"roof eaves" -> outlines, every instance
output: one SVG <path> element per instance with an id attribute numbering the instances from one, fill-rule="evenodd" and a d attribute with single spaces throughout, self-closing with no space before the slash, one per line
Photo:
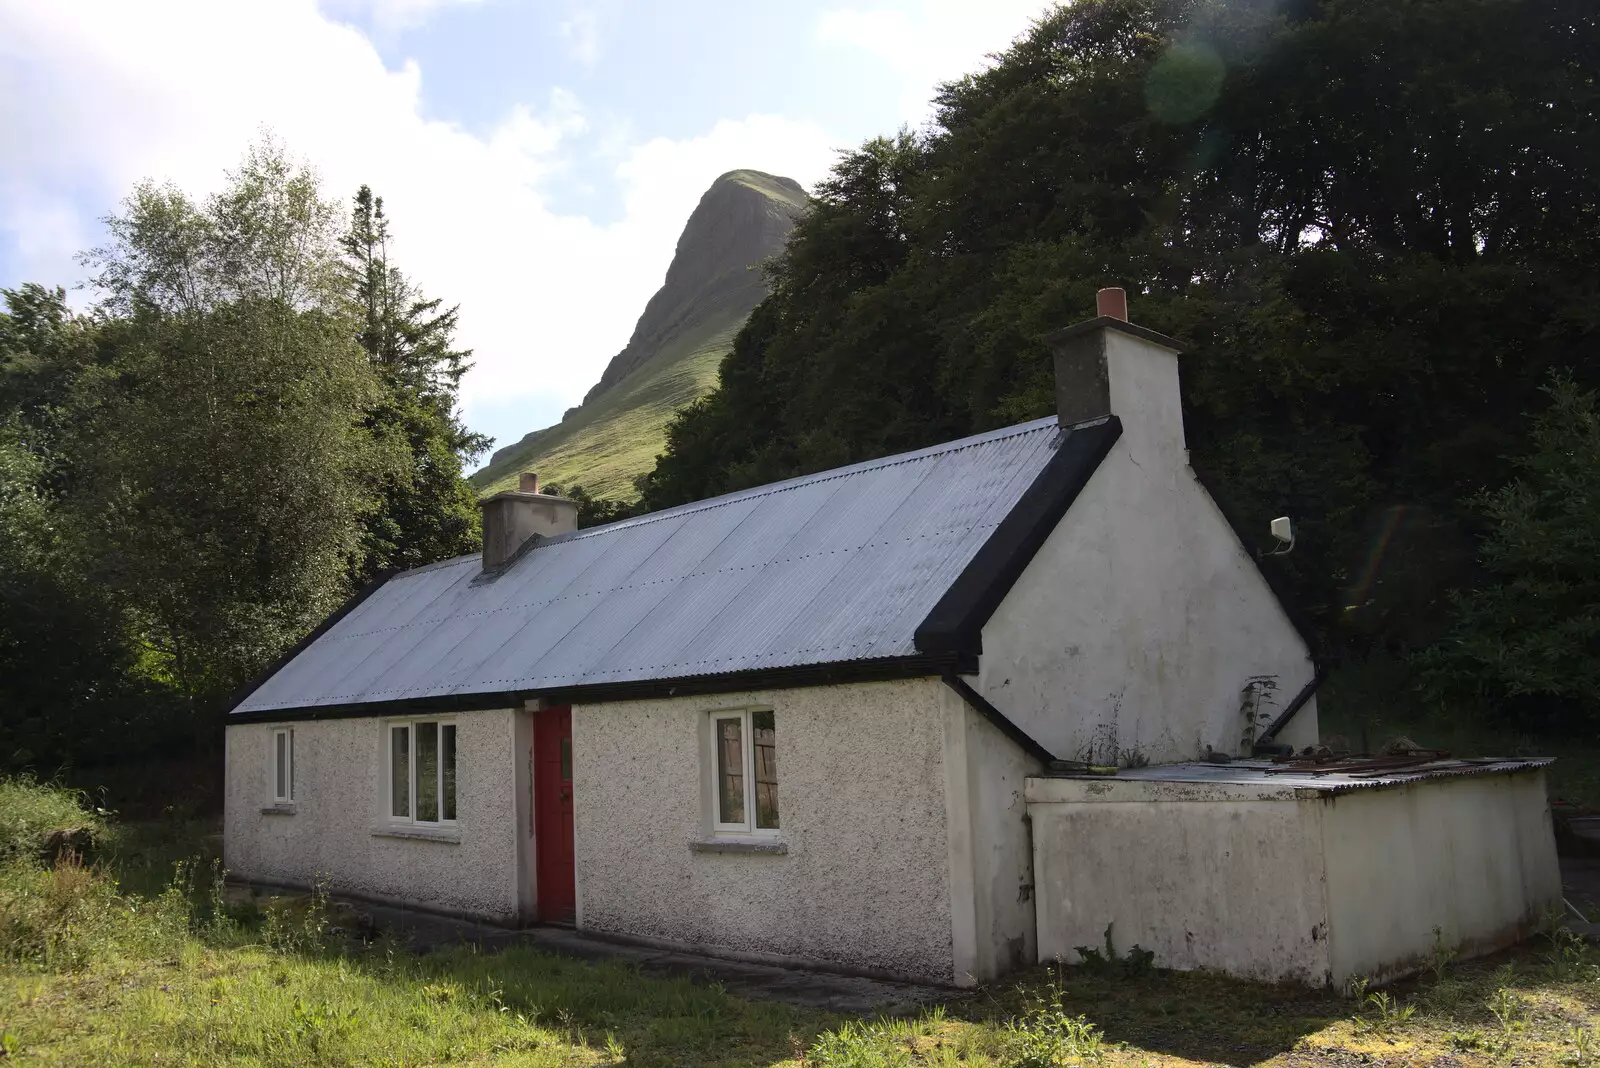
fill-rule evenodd
<path id="1" fill-rule="evenodd" d="M 1048 463 L 914 632 L 914 643 L 919 651 L 930 656 L 955 653 L 976 655 L 982 652 L 981 630 L 1122 434 L 1121 421 L 1115 416 L 1068 428 Z"/>
<path id="2" fill-rule="evenodd" d="M 1068 339 L 1097 330 L 1110 329 L 1136 337 L 1161 346 L 1180 354 L 1188 347 L 1181 341 L 1129 321 L 1109 316 L 1099 316 L 1051 332 L 1042 337 L 1046 344 L 1057 345 Z"/>
<path id="3" fill-rule="evenodd" d="M 976 662 L 961 656 L 918 655 L 773 667 L 669 678 L 580 684 L 565 686 L 452 694 L 384 700 L 257 709 L 232 714 L 228 722 L 241 724 L 326 719 L 457 712 L 521 707 L 526 700 L 541 699 L 554 704 L 593 703 L 896 680 L 976 671 Z"/>

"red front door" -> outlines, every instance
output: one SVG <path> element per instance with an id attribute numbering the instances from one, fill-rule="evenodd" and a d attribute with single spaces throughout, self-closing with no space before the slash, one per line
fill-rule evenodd
<path id="1" fill-rule="evenodd" d="M 535 821 L 537 870 L 537 909 L 541 921 L 572 922 L 575 913 L 572 757 L 570 706 L 558 706 L 536 712 L 534 737 Z"/>

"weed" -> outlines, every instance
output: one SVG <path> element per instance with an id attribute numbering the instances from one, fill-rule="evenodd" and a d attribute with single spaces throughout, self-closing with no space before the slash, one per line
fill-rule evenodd
<path id="1" fill-rule="evenodd" d="M 1486 1002 L 1486 1006 L 1500 1029 L 1497 1052 L 1503 1055 L 1511 1046 L 1515 1033 L 1521 1026 L 1522 1003 L 1516 994 L 1506 987 L 1500 986 Z"/>
<path id="2" fill-rule="evenodd" d="M 923 1064 L 921 1042 L 944 1029 L 947 1023 L 946 1011 L 942 1005 L 924 1011 L 916 1017 L 882 1018 L 870 1023 L 851 1021 L 831 1032 L 821 1035 L 801 1059 L 802 1064 L 814 1064 L 822 1068 L 864 1068 L 868 1066 Z"/>
<path id="3" fill-rule="evenodd" d="M 1361 980 L 1362 995 L 1360 1003 L 1362 1010 L 1368 1012 L 1367 1016 L 1357 1018 L 1357 1025 L 1366 1031 L 1387 1032 L 1410 1021 L 1416 1011 L 1415 1006 L 1403 1003 L 1387 991 L 1382 990 L 1373 992 L 1366 991 L 1367 980 Z"/>
<path id="4" fill-rule="evenodd" d="M 41 784 L 27 774 L 12 778 L 0 777 L 0 859 L 19 856 L 42 857 L 47 863 L 57 859 L 50 849 L 52 837 L 81 855 L 87 845 L 100 837 L 105 829 L 104 810 L 90 810 L 84 793 L 57 786 Z"/>
<path id="5" fill-rule="evenodd" d="M 1433 929 L 1434 940 L 1430 956 L 1429 967 L 1437 984 L 1445 979 L 1447 969 L 1456 959 L 1458 955 L 1455 949 L 1449 948 L 1445 945 L 1442 928 L 1436 925 Z"/>
<path id="6" fill-rule="evenodd" d="M 1068 1014 L 1064 1002 L 1064 993 L 1059 981 L 1052 977 L 1042 993 L 1024 993 L 1025 1010 L 1022 1015 L 1007 1022 L 1004 1044 L 1008 1054 L 1007 1063 L 1018 1068 L 1043 1068 L 1068 1063 L 1094 1063 L 1103 1057 L 1103 1037 L 1098 1027 L 1084 1016 Z"/>
<path id="7" fill-rule="evenodd" d="M 861 1021 L 851 1020 L 840 1027 L 819 1037 L 807 1052 L 805 1063 L 813 1064 L 820 1068 L 875 1068 L 879 1066 L 898 1066 L 911 1064 L 910 1054 L 887 1039 L 881 1030 Z"/>
<path id="8" fill-rule="evenodd" d="M 1472 998 L 1474 990 L 1473 984 L 1453 977 L 1447 977 L 1436 982 L 1425 990 L 1419 993 L 1418 999 L 1429 1012 L 1452 1016 L 1459 1012 L 1467 1001 Z"/>
<path id="9" fill-rule="evenodd" d="M 1591 963 L 1589 946 L 1583 938 L 1571 931 L 1559 914 L 1556 914 L 1553 921 L 1548 924 L 1545 934 L 1550 949 L 1543 955 L 1549 977 L 1559 982 L 1567 981 L 1585 973 L 1592 973 L 1595 969 Z"/>
<path id="10" fill-rule="evenodd" d="M 305 898 L 285 900 L 276 897 L 269 900 L 263 917 L 261 936 L 263 944 L 282 953 L 302 953 L 322 948 L 327 938 L 330 925 L 327 879 L 319 874 L 314 881 L 311 894 Z"/>
<path id="11" fill-rule="evenodd" d="M 1592 1065 L 1600 1058 L 1600 1045 L 1592 1028 L 1576 1024 L 1571 1026 L 1570 1037 L 1572 1049 L 1565 1059 L 1568 1065 Z"/>
<path id="12" fill-rule="evenodd" d="M 1114 923 L 1108 923 L 1104 933 L 1104 950 L 1083 946 L 1075 947 L 1075 951 L 1080 955 L 1082 966 L 1092 972 L 1103 974 L 1113 974 L 1131 978 L 1147 974 L 1153 970 L 1154 953 L 1135 944 L 1125 956 L 1119 957 L 1114 942 L 1113 933 Z"/>
<path id="13" fill-rule="evenodd" d="M 1479 1029 L 1466 1032 L 1458 1032 L 1450 1036 L 1450 1047 L 1457 1052 L 1471 1052 L 1484 1049 L 1486 1044 L 1483 1032 Z"/>

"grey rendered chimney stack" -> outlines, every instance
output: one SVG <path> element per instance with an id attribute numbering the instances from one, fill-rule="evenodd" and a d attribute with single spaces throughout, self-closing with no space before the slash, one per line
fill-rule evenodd
<path id="1" fill-rule="evenodd" d="M 577 530 L 577 503 L 564 498 L 539 492 L 538 476 L 530 471 L 519 474 L 519 490 L 501 492 L 482 501 L 482 563 L 484 572 L 495 571 L 504 567 L 532 537 L 552 537 Z"/>
<path id="2" fill-rule="evenodd" d="M 1115 415 L 1122 423 L 1122 445 L 1137 461 L 1180 466 L 1187 462 L 1179 382 L 1178 341 L 1128 321 L 1127 296 L 1122 288 L 1106 288 L 1096 294 L 1096 317 L 1045 336 L 1054 353 L 1055 388 L 1059 425 L 1065 428 Z"/>
<path id="3" fill-rule="evenodd" d="M 1154 345 L 1173 355 L 1181 351 L 1178 343 L 1157 332 L 1129 323 L 1126 290 L 1113 287 L 1099 290 L 1096 296 L 1096 317 L 1056 331 L 1044 338 L 1054 352 L 1055 387 L 1059 424 L 1064 427 L 1102 418 L 1114 413 L 1125 418 L 1128 413 L 1115 410 L 1112 365 L 1119 362 L 1120 341 L 1137 339 Z"/>

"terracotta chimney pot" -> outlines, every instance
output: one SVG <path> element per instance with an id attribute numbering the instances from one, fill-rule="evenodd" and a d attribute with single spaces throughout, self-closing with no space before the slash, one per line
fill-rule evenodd
<path id="1" fill-rule="evenodd" d="M 1128 322 L 1127 298 L 1125 289 L 1118 287 L 1109 287 L 1098 290 L 1096 297 L 1097 315 L 1116 319 Z"/>

